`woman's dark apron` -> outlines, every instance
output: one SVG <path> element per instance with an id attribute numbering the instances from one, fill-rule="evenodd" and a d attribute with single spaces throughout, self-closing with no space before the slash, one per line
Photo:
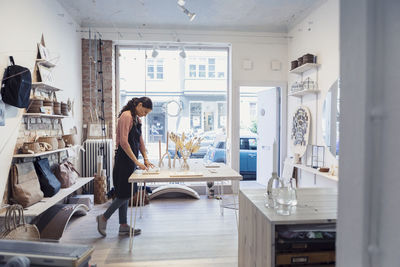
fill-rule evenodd
<path id="1" fill-rule="evenodd" d="M 117 151 L 115 155 L 115 162 L 113 172 L 113 180 L 116 196 L 118 198 L 122 199 L 126 198 L 129 199 L 131 195 L 131 184 L 127 181 L 136 168 L 136 164 L 132 161 L 119 144 Z M 129 133 L 128 138 L 128 142 L 136 158 L 138 158 L 138 155 L 140 143 L 140 137 L 142 133 L 141 128 L 141 124 L 137 121 L 132 127 Z M 134 185 L 134 192 L 138 191 L 136 182 Z"/>

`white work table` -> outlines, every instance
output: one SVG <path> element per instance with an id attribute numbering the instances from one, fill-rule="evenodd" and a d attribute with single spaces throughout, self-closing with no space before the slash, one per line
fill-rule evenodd
<path id="1" fill-rule="evenodd" d="M 264 197 L 265 189 L 241 189 L 239 195 L 239 207 L 240 211 L 239 216 L 239 267 L 252 266 L 275 266 L 275 245 L 276 227 L 286 225 L 322 225 L 335 224 L 337 216 L 337 190 L 332 188 L 299 188 L 297 192 L 298 203 L 291 215 L 285 216 L 277 214 L 274 209 L 265 207 Z"/>
<path id="2" fill-rule="evenodd" d="M 142 197 L 141 189 L 143 191 L 144 184 L 150 182 L 197 182 L 201 181 L 208 182 L 220 181 L 220 191 L 223 196 L 223 188 L 222 181 L 237 181 L 242 180 L 242 176 L 236 171 L 222 163 L 215 164 L 215 163 L 208 167 L 204 166 L 201 162 L 197 161 L 191 162 L 189 160 L 190 170 L 187 172 L 182 171 L 178 168 L 174 169 L 169 169 L 166 167 L 162 168 L 158 174 L 144 174 L 140 171 L 136 171 L 130 176 L 129 181 L 131 184 L 131 199 L 133 196 L 133 186 L 135 182 L 138 183 L 138 191 L 135 212 L 133 227 L 130 232 L 129 250 L 132 250 L 134 236 L 132 234 L 135 228 L 138 206 L 138 204 L 144 201 L 138 197 Z M 222 197 L 220 200 L 221 208 L 221 215 L 223 212 Z M 133 212 L 131 208 L 131 216 L 130 225 L 132 225 Z M 236 203 L 234 203 L 235 207 Z"/>
<path id="3" fill-rule="evenodd" d="M 135 172 L 130 176 L 129 181 L 130 183 L 137 182 L 143 183 L 144 182 L 193 182 L 206 181 L 204 182 L 213 181 L 236 180 L 242 180 L 242 176 L 240 174 L 224 164 L 214 164 L 211 166 L 217 166 L 219 167 L 209 168 L 205 167 L 202 163 L 198 162 L 197 163 L 190 165 L 190 169 L 188 172 L 180 171 L 179 168 L 175 169 L 161 168 L 160 173 L 158 174 L 143 174 L 139 172 Z"/>

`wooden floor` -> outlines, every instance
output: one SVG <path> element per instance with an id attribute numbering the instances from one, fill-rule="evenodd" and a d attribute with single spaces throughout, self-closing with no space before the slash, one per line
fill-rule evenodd
<path id="1" fill-rule="evenodd" d="M 238 235 L 234 210 L 225 209 L 224 216 L 221 216 L 218 201 L 214 199 L 208 199 L 203 196 L 200 200 L 186 199 L 170 199 L 154 200 L 143 209 L 143 218 L 138 220 L 138 224 L 143 233 L 135 238 L 133 250 L 130 254 L 128 250 L 129 237 L 118 237 L 118 211 L 109 219 L 107 230 L 107 237 L 102 238 L 97 231 L 95 220 L 95 216 L 105 211 L 109 204 L 98 205 L 85 216 L 72 219 L 65 232 L 60 242 L 64 243 L 87 244 L 93 245 L 95 249 L 90 263 L 99 266 L 222 266 L 237 266 L 238 251 Z"/>
<path id="2" fill-rule="evenodd" d="M 118 211 L 109 219 L 106 238 L 101 237 L 97 230 L 97 225 L 95 219 L 96 215 L 103 213 L 110 203 L 95 206 L 86 216 L 72 218 L 60 242 L 63 243 L 84 244 L 94 245 L 95 249 L 90 263 L 99 266 L 138 266 L 161 267 L 166 266 L 181 267 L 220 266 L 233 267 L 238 265 L 238 236 L 235 212 L 230 209 L 224 209 L 224 216 L 221 216 L 218 200 L 206 198 L 202 195 L 200 200 L 188 199 L 168 199 L 152 200 L 150 204 L 143 208 L 143 219 L 138 219 L 137 224 L 142 230 L 142 234 L 134 238 L 133 252 L 129 253 L 128 249 L 129 237 L 118 237 Z M 256 188 L 261 186 L 257 182 L 245 181 L 241 183 L 241 188 Z M 224 198 L 230 200 L 231 195 Z"/>

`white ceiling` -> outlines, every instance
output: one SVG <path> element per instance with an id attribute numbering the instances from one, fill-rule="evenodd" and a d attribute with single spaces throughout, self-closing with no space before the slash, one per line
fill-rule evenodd
<path id="1" fill-rule="evenodd" d="M 191 22 L 178 7 L 177 0 L 57 0 L 82 27 L 109 27 L 118 28 L 158 29 L 216 30 L 251 31 L 274 32 L 287 32 L 290 27 L 302 19 L 318 6 L 327 0 L 186 0 L 186 8 L 190 11 L 196 13 L 196 18 Z"/>

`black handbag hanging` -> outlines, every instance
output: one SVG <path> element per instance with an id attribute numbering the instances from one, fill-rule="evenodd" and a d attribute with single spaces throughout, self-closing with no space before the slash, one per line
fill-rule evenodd
<path id="1" fill-rule="evenodd" d="M 49 162 L 47 158 L 42 158 L 44 159 L 40 159 L 35 162 L 35 167 L 37 174 L 39 178 L 40 186 L 44 194 L 44 197 L 51 197 L 57 193 L 60 189 L 61 188 L 61 184 L 54 174 L 51 172 Z"/>
<path id="2" fill-rule="evenodd" d="M 14 60 L 12 56 L 10 56 L 11 65 L 7 67 L 4 73 L 1 88 L 1 92 L 2 100 L 6 103 L 10 105 L 15 106 L 19 108 L 28 108 L 29 104 L 30 93 L 31 89 L 32 83 L 31 73 L 29 69 L 15 64 Z"/>

